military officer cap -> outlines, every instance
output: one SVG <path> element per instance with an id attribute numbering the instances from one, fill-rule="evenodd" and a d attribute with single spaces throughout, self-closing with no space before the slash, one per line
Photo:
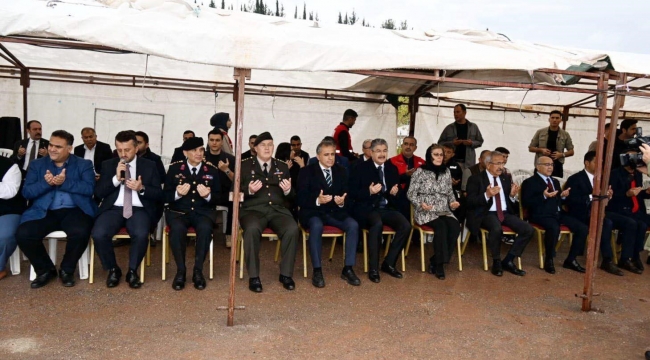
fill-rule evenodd
<path id="1" fill-rule="evenodd" d="M 260 134 L 259 134 L 255 141 L 254 142 L 254 146 L 256 146 L 260 144 L 262 142 L 266 140 L 274 140 L 269 132 L 264 132 Z"/>
<path id="2" fill-rule="evenodd" d="M 203 137 L 191 137 L 184 142 L 181 147 L 183 151 L 187 151 L 195 149 L 199 147 L 203 147 L 204 146 L 204 142 L 202 138 Z"/>

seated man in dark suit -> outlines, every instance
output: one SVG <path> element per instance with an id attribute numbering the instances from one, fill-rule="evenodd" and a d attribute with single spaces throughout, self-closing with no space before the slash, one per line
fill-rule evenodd
<path id="1" fill-rule="evenodd" d="M 245 253 L 245 260 L 249 276 L 249 290 L 259 293 L 263 290 L 259 274 L 259 253 L 261 245 L 261 236 L 266 226 L 270 228 L 281 238 L 281 257 L 279 281 L 286 290 L 295 290 L 295 283 L 292 278 L 294 267 L 299 230 L 288 206 L 289 200 L 293 199 L 295 194 L 291 184 L 288 166 L 284 163 L 272 157 L 274 148 L 273 139 L 270 133 L 264 131 L 256 138 L 255 143 L 256 156 L 242 162 L 240 184 L 244 197 L 239 218 L 242 230 Z"/>
<path id="2" fill-rule="evenodd" d="M 206 282 L 202 272 L 204 260 L 209 250 L 217 214 L 215 208 L 220 196 L 220 190 L 219 171 L 216 166 L 203 161 L 205 152 L 203 139 L 199 137 L 194 137 L 185 141 L 182 147 L 186 161 L 171 164 L 165 182 L 165 197 L 169 207 L 166 213 L 166 218 L 170 228 L 169 241 L 177 267 L 177 272 L 172 283 L 172 288 L 176 290 L 183 290 L 186 280 L 186 274 L 185 257 L 187 244 L 185 240 L 188 228 L 194 227 L 196 234 L 195 260 L 192 280 L 195 288 L 202 291 L 206 286 Z M 222 134 L 217 130 L 219 137 Z"/>
<path id="3" fill-rule="evenodd" d="M 48 140 L 42 138 L 42 126 L 40 122 L 36 120 L 31 120 L 26 124 L 29 137 L 20 141 L 16 142 L 12 156 L 10 157 L 19 167 L 24 177 L 30 162 L 38 158 L 42 158 L 48 154 Z"/>
<path id="4" fill-rule="evenodd" d="M 335 164 L 342 166 L 349 173 L 350 164 L 349 159 L 341 155 L 337 154 L 335 156 Z M 317 164 L 319 161 L 317 157 L 313 157 L 308 160 L 308 165 Z M 336 145 L 336 142 L 332 136 L 325 136 L 322 141 L 331 141 L 335 143 Z"/>
<path id="5" fill-rule="evenodd" d="M 536 173 L 522 182 L 522 206 L 528 210 L 529 221 L 544 228 L 545 232 L 544 240 L 545 248 L 544 270 L 548 273 L 555 274 L 555 268 L 553 260 L 555 256 L 555 249 L 560 233 L 560 228 L 562 224 L 568 227 L 574 235 L 569 253 L 563 264 L 565 268 L 584 273 L 585 269 L 577 262 L 576 257 L 583 253 L 588 233 L 588 227 L 577 219 L 566 212 L 561 210 L 562 200 L 568 197 L 571 191 L 570 186 L 562 191 L 559 181 L 552 177 L 554 162 L 550 157 L 542 156 L 536 160 Z"/>
<path id="6" fill-rule="evenodd" d="M 110 145 L 97 140 L 97 136 L 94 129 L 89 127 L 86 127 L 81 130 L 81 136 L 84 144 L 76 146 L 74 149 L 74 155 L 91 161 L 93 165 L 96 174 L 96 178 L 99 178 L 99 173 L 101 170 L 103 161 L 108 160 L 112 158 L 112 151 Z"/>
<path id="7" fill-rule="evenodd" d="M 142 131 L 136 131 L 137 147 L 137 156 L 154 162 L 162 183 L 166 176 L 166 172 L 165 167 L 160 156 L 152 151 L 149 146 L 149 135 Z M 152 222 L 152 226 L 151 233 L 152 235 L 150 243 L 152 247 L 156 247 L 155 236 L 155 230 L 163 214 L 164 206 L 164 200 L 157 203 L 155 216 Z"/>
<path id="8" fill-rule="evenodd" d="M 621 215 L 627 217 L 632 220 L 635 224 L 625 228 L 622 233 L 628 233 L 633 236 L 634 241 L 627 244 L 623 241 L 623 246 L 618 265 L 621 268 L 640 275 L 644 270 L 644 266 L 640 258 L 640 254 L 643 250 L 645 239 L 645 234 L 650 224 L 650 217 L 646 212 L 644 200 L 650 198 L 650 188 L 643 190 L 643 174 L 638 170 L 635 161 L 629 161 L 626 163 L 622 163 L 620 167 L 611 170 L 610 183 L 614 195 L 607 205 L 606 212 L 607 215 Z M 625 152 L 629 154 L 636 154 L 638 150 L 632 149 Z"/>
<path id="9" fill-rule="evenodd" d="M 576 173 L 570 176 L 565 184 L 565 188 L 570 188 L 571 190 L 565 201 L 567 212 L 587 226 L 590 224 L 591 209 L 593 201 L 593 185 L 594 175 L 596 168 L 596 151 L 589 151 L 584 156 L 584 170 Z M 600 244 L 600 251 L 602 258 L 601 269 L 611 274 L 623 276 L 623 272 L 615 265 L 613 261 L 614 255 L 610 240 L 612 235 L 612 230 L 615 228 L 619 230 L 618 240 L 627 248 L 633 246 L 635 233 L 624 232 L 625 229 L 635 228 L 636 225 L 633 220 L 625 216 L 609 212 L 605 216 L 602 220 L 602 232 Z M 613 195 L 611 185 L 606 195 L 611 199 Z"/>
<path id="10" fill-rule="evenodd" d="M 323 140 L 317 147 L 318 164 L 308 165 L 300 171 L 298 182 L 298 204 L 300 208 L 299 217 L 301 224 L 309 230 L 309 244 L 313 270 L 312 284 L 319 288 L 325 287 L 325 283 L 321 267 L 321 255 L 323 226 L 328 225 L 337 227 L 346 233 L 345 254 L 345 264 L 341 277 L 351 285 L 358 286 L 360 282 L 353 269 L 356 259 L 356 250 L 359 234 L 358 224 L 346 211 L 346 201 L 348 189 L 348 178 L 346 170 L 341 166 L 335 164 L 335 157 L 336 145 L 333 141 Z"/>
<path id="11" fill-rule="evenodd" d="M 185 160 L 184 155 L 182 148 L 182 146 L 181 146 L 174 149 L 174 152 L 172 157 L 171 162 L 172 163 Z M 183 134 L 183 142 L 192 137 L 196 137 L 194 132 L 190 130 L 186 130 Z"/>
<path id="12" fill-rule="evenodd" d="M 502 276 L 504 269 L 516 275 L 521 276 L 525 275 L 525 271 L 519 269 L 515 266 L 513 261 L 515 257 L 520 257 L 533 235 L 534 231 L 531 225 L 518 218 L 518 207 L 515 202 L 519 187 L 516 183 L 512 183 L 511 178 L 502 173 L 505 160 L 504 154 L 495 151 L 486 156 L 486 170 L 469 178 L 467 185 L 467 202 L 468 206 L 467 225 L 471 233 L 478 234 L 480 228 L 484 228 L 490 232 L 487 241 L 493 258 L 492 273 L 497 276 Z M 505 258 L 501 261 L 500 252 L 502 233 L 502 225 L 510 227 L 517 235 L 511 248 Z"/>
<path id="13" fill-rule="evenodd" d="M 57 271 L 43 244 L 43 238 L 52 231 L 62 230 L 67 234 L 66 250 L 62 260 L 59 275 L 64 286 L 74 286 L 74 273 L 77 263 L 87 247 L 97 207 L 92 198 L 95 182 L 94 173 L 91 162 L 72 155 L 74 136 L 63 130 L 58 130 L 52 133 L 48 147 L 48 157 L 34 160 L 27 173 L 23 190 L 23 197 L 31 201 L 31 205 L 23 214 L 16 235 L 18 245 L 33 266 L 37 276 L 31 284 L 31 288 L 40 288 L 57 276 Z"/>
<path id="14" fill-rule="evenodd" d="M 231 247 L 232 221 L 233 208 L 232 203 L 229 198 L 229 193 L 232 186 L 232 182 L 234 178 L 235 164 L 236 161 L 234 156 L 224 151 L 223 150 L 223 133 L 218 129 L 213 129 L 208 134 L 208 145 L 205 150 L 205 160 L 215 166 L 219 169 L 218 174 L 220 189 L 218 197 L 214 203 L 219 206 L 225 206 L 228 210 L 226 223 L 221 225 L 225 228 L 225 239 L 226 247 Z M 213 234 L 217 233 L 219 229 L 215 227 Z"/>
<path id="15" fill-rule="evenodd" d="M 119 284 L 122 272 L 116 261 L 112 240 L 122 227 L 125 227 L 131 239 L 128 271 L 126 277 L 126 281 L 132 289 L 138 289 L 142 284 L 137 273 L 137 269 L 146 253 L 151 225 L 156 213 L 157 203 L 161 201 L 163 196 L 159 175 L 153 162 L 142 158 L 137 157 L 137 139 L 134 131 L 121 131 L 115 137 L 115 146 L 120 157 L 103 162 L 100 179 L 95 190 L 95 197 L 102 199 L 96 223 L 92 230 L 92 235 L 95 247 L 104 269 L 109 271 L 106 283 L 109 288 L 115 287 Z"/>
<path id="16" fill-rule="evenodd" d="M 399 191 L 404 191 L 399 188 L 399 177 L 397 167 L 388 160 L 388 145 L 384 139 L 374 139 L 371 144 L 372 158 L 355 166 L 350 182 L 350 196 L 355 201 L 352 213 L 362 229 L 369 229 L 368 237 L 369 279 L 376 283 L 380 282 L 379 267 L 379 251 L 382 241 L 383 224 L 388 225 L 396 232 L 389 249 L 388 253 L 381 266 L 381 270 L 396 278 L 402 278 L 402 275 L 395 267 L 399 255 L 406 244 L 411 230 L 410 222 L 397 209 L 398 205 L 397 200 Z"/>

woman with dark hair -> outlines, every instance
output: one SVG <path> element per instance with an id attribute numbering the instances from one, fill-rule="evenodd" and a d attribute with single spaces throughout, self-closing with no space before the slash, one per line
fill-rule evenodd
<path id="1" fill-rule="evenodd" d="M 283 143 L 278 144 L 275 154 L 275 158 L 284 162 L 289 162 L 290 160 L 291 151 L 291 147 L 290 143 L 286 142 L 281 142 Z"/>
<path id="2" fill-rule="evenodd" d="M 232 121 L 230 118 L 228 113 L 221 112 L 213 115 L 210 121 L 211 126 L 213 126 L 221 132 L 223 139 L 222 150 L 229 154 L 234 155 L 232 142 L 228 135 L 228 130 L 232 125 Z"/>
<path id="3" fill-rule="evenodd" d="M 443 164 L 444 150 L 441 145 L 433 144 L 426 151 L 426 163 L 413 173 L 407 196 L 413 205 L 414 211 L 414 221 L 418 224 L 431 227 L 434 232 L 433 246 L 434 254 L 430 259 L 429 271 L 441 280 L 445 280 L 444 264 L 449 263 L 455 244 L 460 233 L 460 226 L 458 221 L 454 216 L 452 212 L 460 206 L 453 193 L 450 170 Z"/>

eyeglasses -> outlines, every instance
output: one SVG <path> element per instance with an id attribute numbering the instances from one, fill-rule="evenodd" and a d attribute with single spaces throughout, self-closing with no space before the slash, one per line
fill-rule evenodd
<path id="1" fill-rule="evenodd" d="M 537 165 L 539 165 L 549 167 L 553 167 L 554 165 L 554 163 L 541 163 Z"/>
<path id="2" fill-rule="evenodd" d="M 502 166 L 505 165 L 505 162 L 490 162 L 490 164 L 498 166 Z"/>

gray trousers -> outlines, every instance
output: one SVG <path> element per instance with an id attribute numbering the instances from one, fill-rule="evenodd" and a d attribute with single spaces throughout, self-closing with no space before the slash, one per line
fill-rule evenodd
<path id="1" fill-rule="evenodd" d="M 243 230 L 244 253 L 248 274 L 250 278 L 259 277 L 259 270 L 260 266 L 259 255 L 261 245 L 262 233 L 266 227 L 271 228 L 281 241 L 281 251 L 280 274 L 291 278 L 293 274 L 299 236 L 299 230 L 296 222 L 293 217 L 277 211 L 270 207 L 266 210 L 242 210 L 240 216 L 240 225 Z"/>

